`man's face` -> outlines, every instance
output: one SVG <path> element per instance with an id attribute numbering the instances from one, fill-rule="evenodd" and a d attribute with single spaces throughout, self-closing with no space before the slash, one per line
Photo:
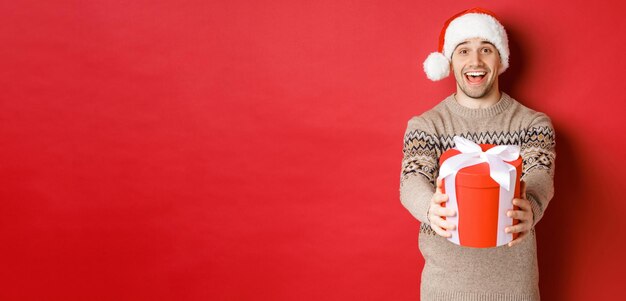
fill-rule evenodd
<path id="1" fill-rule="evenodd" d="M 494 88 L 494 83 L 496 91 L 498 88 L 498 74 L 501 67 L 501 63 L 500 56 L 495 46 L 490 43 L 479 38 L 472 38 L 465 41 L 457 46 L 452 55 L 452 67 L 456 80 L 458 88 L 467 96 L 473 98 L 481 98 L 490 93 Z"/>

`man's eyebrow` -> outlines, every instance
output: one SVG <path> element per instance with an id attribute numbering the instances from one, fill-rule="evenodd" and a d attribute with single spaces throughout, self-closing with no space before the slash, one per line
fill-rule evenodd
<path id="1" fill-rule="evenodd" d="M 481 44 L 487 44 L 491 45 L 495 47 L 495 45 L 492 45 L 494 44 L 490 42 L 485 40 L 483 40 L 482 39 Z M 462 45 L 470 43 L 468 42 L 470 41 L 466 41 L 459 43 L 455 48 L 455 49 Z"/>

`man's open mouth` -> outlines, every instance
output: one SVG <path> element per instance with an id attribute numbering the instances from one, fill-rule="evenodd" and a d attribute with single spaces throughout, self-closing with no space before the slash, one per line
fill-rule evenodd
<path id="1" fill-rule="evenodd" d="M 464 73 L 467 80 L 470 84 L 478 84 L 482 83 L 482 82 L 486 76 L 487 72 L 483 71 L 472 71 Z"/>

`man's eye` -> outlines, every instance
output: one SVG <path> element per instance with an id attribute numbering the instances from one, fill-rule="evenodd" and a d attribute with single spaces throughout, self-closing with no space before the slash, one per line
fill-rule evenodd
<path id="1" fill-rule="evenodd" d="M 461 50 L 458 52 L 461 54 L 466 54 L 467 52 L 467 50 L 463 50 L 465 49 Z"/>
<path id="2" fill-rule="evenodd" d="M 484 48 L 483 51 L 485 53 L 490 53 L 491 51 L 492 50 L 488 48 Z"/>

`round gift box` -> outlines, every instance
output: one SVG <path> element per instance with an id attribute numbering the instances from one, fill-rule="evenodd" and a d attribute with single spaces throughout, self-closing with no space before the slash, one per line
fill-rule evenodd
<path id="1" fill-rule="evenodd" d="M 460 245 L 468 247 L 481 248 L 495 247 L 497 243 L 497 232 L 505 229 L 498 229 L 498 221 L 500 186 L 490 176 L 490 171 L 488 163 L 481 163 L 460 169 L 457 173 L 455 181 L 456 197 L 458 209 L 459 222 L 457 226 Z M 517 171 L 514 198 L 520 198 L 520 180 L 522 168 L 522 160 L 521 155 L 517 160 L 505 162 L 515 167 Z M 462 152 L 455 149 L 449 149 L 442 154 L 439 162 L 440 166 L 447 159 Z M 483 152 L 497 145 L 491 144 L 479 144 Z M 445 178 L 442 184 L 442 192 L 445 193 Z M 513 219 L 513 224 L 517 224 L 518 220 Z M 515 232 L 513 239 L 518 236 Z M 510 205 L 516 209 L 519 207 Z"/>

